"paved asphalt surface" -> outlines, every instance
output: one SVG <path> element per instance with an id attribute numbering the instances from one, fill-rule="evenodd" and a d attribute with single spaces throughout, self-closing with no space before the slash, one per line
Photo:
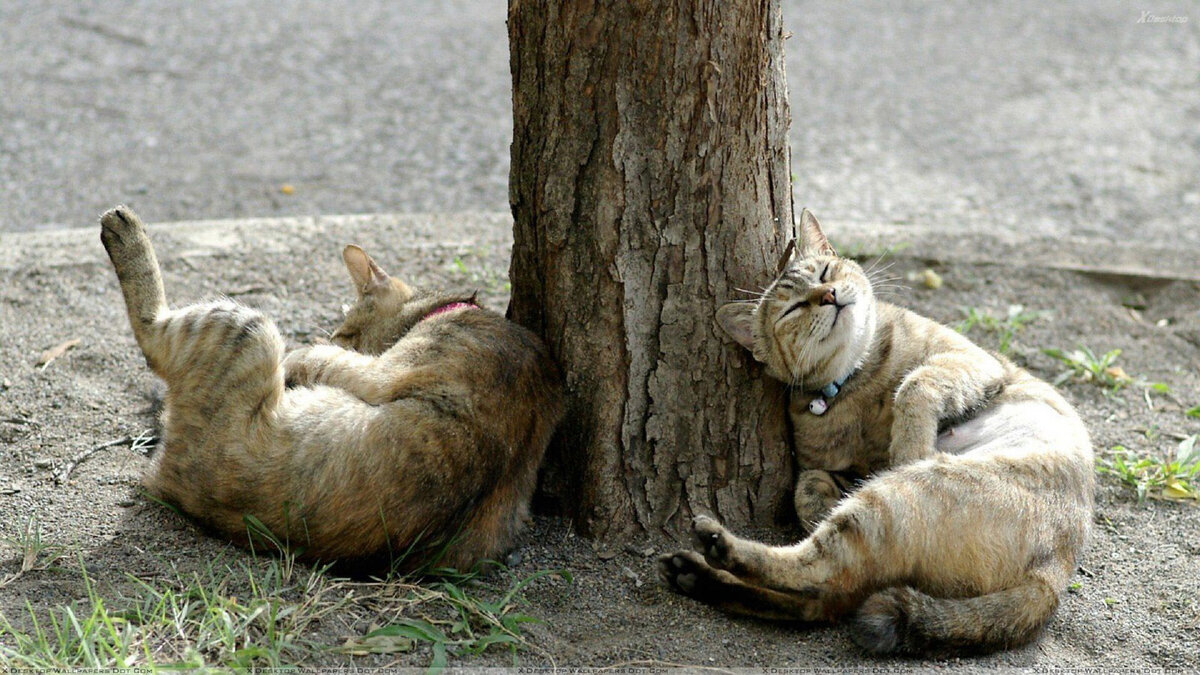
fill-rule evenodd
<path id="1" fill-rule="evenodd" d="M 512 128 L 504 1 L 459 0 L 249 1 L 108 0 L 104 2 L 0 1 L 0 232 L 93 225 L 97 214 L 115 202 L 128 201 L 152 221 L 325 213 L 507 210 L 508 146 Z M 1174 0 L 1152 3 L 1093 2 L 913 3 L 784 0 L 793 124 L 791 135 L 797 200 L 829 218 L 1085 235 L 1200 248 L 1200 3 Z"/>

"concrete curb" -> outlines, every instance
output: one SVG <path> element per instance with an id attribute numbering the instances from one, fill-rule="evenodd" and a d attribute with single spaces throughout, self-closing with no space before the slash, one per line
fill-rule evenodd
<path id="1" fill-rule="evenodd" d="M 233 250 L 255 250 L 278 253 L 294 250 L 296 242 L 322 235 L 332 236 L 345 243 L 358 243 L 372 251 L 378 248 L 399 249 L 447 248 L 490 246 L 508 246 L 511 238 L 511 220 L 509 214 L 466 212 L 442 214 L 379 214 L 188 221 L 169 223 L 148 223 L 160 261 L 211 257 Z M 98 219 L 94 228 L 0 234 L 0 271 L 69 265 L 108 264 L 108 259 L 100 243 Z"/>
<path id="2" fill-rule="evenodd" d="M 1147 279 L 1200 281 L 1200 251 L 1163 248 L 1088 238 L 1023 237 L 1019 233 L 997 232 L 984 235 L 915 226 L 833 220 L 824 226 L 844 252 L 855 251 L 865 255 L 878 255 L 890 249 L 894 257 L 927 261 L 931 264 L 956 262 L 1020 268 L 1046 268 L 1100 275 L 1128 276 Z M 290 251 L 290 243 L 318 234 L 335 236 L 341 241 L 403 249 L 475 247 L 506 247 L 511 245 L 511 216 L 501 211 L 421 214 L 375 214 L 217 220 L 151 224 L 155 240 L 172 243 L 159 251 L 162 259 L 210 257 L 229 250 L 251 248 L 271 252 Z M 54 231 L 0 234 L 0 271 L 67 265 L 107 263 L 96 229 L 74 229 Z"/>

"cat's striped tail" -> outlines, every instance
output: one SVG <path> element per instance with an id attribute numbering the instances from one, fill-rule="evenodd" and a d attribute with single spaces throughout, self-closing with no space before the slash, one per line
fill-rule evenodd
<path id="1" fill-rule="evenodd" d="M 1022 584 L 1006 590 L 980 596 L 963 598 L 936 598 L 909 587 L 892 587 L 871 595 L 858 610 L 852 635 L 856 643 L 871 652 L 909 654 L 926 653 L 940 649 L 985 652 L 1021 645 L 1035 638 L 1057 608 L 1059 597 L 1054 572 L 1046 571 L 1029 573 Z"/>

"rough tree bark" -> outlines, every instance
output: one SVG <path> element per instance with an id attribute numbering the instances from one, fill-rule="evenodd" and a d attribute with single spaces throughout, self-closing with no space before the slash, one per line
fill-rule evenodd
<path id="1" fill-rule="evenodd" d="M 793 469 L 787 443 L 784 395 L 715 325 L 716 307 L 767 283 L 789 234 L 793 211 L 786 135 L 789 118 L 784 70 L 782 21 L 778 0 L 509 0 L 509 25 L 514 114 L 510 200 L 515 221 L 509 317 L 543 335 L 567 373 L 569 417 L 547 458 L 541 494 L 572 515 L 585 534 L 618 539 L 641 531 L 676 530 L 696 512 L 716 512 L 732 524 L 771 523 L 790 510 Z"/>

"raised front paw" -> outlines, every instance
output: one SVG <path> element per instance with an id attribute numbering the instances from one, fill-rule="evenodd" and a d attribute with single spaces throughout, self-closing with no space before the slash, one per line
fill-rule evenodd
<path id="1" fill-rule="evenodd" d="M 285 386 L 290 387 L 301 387 L 313 385 L 315 381 L 316 368 L 311 367 L 311 361 L 308 356 L 313 347 L 301 347 L 290 351 L 286 354 L 282 362 L 285 378 Z"/>
<path id="2" fill-rule="evenodd" d="M 734 538 L 728 531 L 713 518 L 701 515 L 694 518 L 693 523 L 693 535 L 697 548 L 703 555 L 709 566 L 719 569 L 729 569 L 733 567 L 732 553 Z"/>
<path id="3" fill-rule="evenodd" d="M 676 553 L 664 555 L 659 558 L 659 572 L 661 577 L 669 586 L 687 595 L 696 595 L 702 592 L 706 580 L 712 576 L 712 570 L 698 553 L 691 551 L 680 551 Z"/>

